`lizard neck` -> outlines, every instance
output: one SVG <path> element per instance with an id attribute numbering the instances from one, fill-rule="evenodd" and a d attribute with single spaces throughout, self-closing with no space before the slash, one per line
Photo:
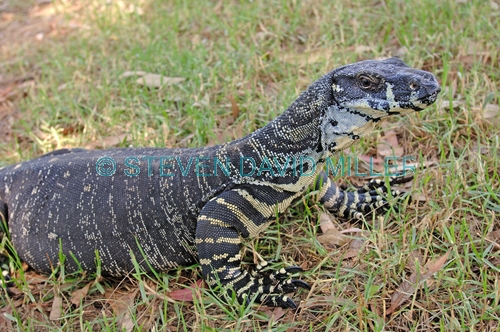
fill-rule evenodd
<path id="1" fill-rule="evenodd" d="M 327 151 L 323 150 L 321 124 L 328 108 L 333 102 L 329 73 L 314 83 L 293 102 L 287 110 L 267 125 L 242 139 L 221 149 L 234 149 L 231 155 L 242 157 L 246 159 L 238 173 L 253 174 L 240 181 L 274 186 L 279 190 L 298 193 L 303 191 L 315 180 L 316 176 L 322 169 Z"/>
<path id="2" fill-rule="evenodd" d="M 332 104 L 330 80 L 327 73 L 322 79 L 317 81 L 299 96 L 281 115 L 264 127 L 249 135 L 245 143 L 251 145 L 251 148 L 257 151 L 258 156 L 265 157 L 277 157 L 284 158 L 288 157 L 292 158 L 307 157 L 317 162 L 324 158 L 324 152 L 322 141 L 322 133 L 321 124 L 328 108 Z"/>

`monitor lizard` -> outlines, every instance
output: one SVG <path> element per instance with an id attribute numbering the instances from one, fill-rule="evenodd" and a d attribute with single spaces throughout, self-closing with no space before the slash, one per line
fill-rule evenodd
<path id="1" fill-rule="evenodd" d="M 375 180 L 353 192 L 341 190 L 329 178 L 323 169 L 328 158 L 347 148 L 372 132 L 381 120 L 392 115 L 403 115 L 422 110 L 434 102 L 440 90 L 437 80 L 431 73 L 409 67 L 401 59 L 391 58 L 384 60 L 369 60 L 343 66 L 329 72 L 311 85 L 275 120 L 245 137 L 221 145 L 189 149 L 127 148 L 103 150 L 67 149 L 54 151 L 38 158 L 0 169 L 0 217 L 7 223 L 13 245 L 19 257 L 37 271 L 49 274 L 59 261 L 60 251 L 66 256 L 65 267 L 67 271 L 96 272 L 96 253 L 104 275 L 122 276 L 134 269 L 133 258 L 145 270 L 165 271 L 180 266 L 199 262 L 204 279 L 212 286 L 219 282 L 242 301 L 253 299 L 268 305 L 295 308 L 296 304 L 287 294 L 309 285 L 301 280 L 291 280 L 291 274 L 303 271 L 295 266 L 265 272 L 266 261 L 257 265 L 253 271 L 242 270 L 240 249 L 242 238 L 252 238 L 263 232 L 278 214 L 282 213 L 312 185 L 316 186 L 320 204 L 339 217 L 358 217 L 378 208 L 387 209 L 385 181 Z M 395 178 L 389 184 L 407 181 Z"/>

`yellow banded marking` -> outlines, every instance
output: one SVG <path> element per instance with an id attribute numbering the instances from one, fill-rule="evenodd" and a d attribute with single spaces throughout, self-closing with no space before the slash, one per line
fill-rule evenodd
<path id="1" fill-rule="evenodd" d="M 236 237 L 232 238 L 219 238 L 215 239 L 211 238 L 196 238 L 195 241 L 196 244 L 208 243 L 209 244 L 219 244 L 223 243 L 236 244 L 238 245 L 241 244 L 241 240 L 239 237 Z"/>
<path id="2" fill-rule="evenodd" d="M 233 278 L 241 273 L 240 267 L 226 268 L 228 267 L 224 266 L 212 271 L 216 274 L 218 274 L 221 272 L 226 272 L 227 270 L 227 274 L 225 279 L 233 279 Z"/>
<path id="3" fill-rule="evenodd" d="M 228 261 L 229 262 L 240 262 L 241 260 L 241 256 L 242 255 L 238 254 L 234 256 L 229 258 Z"/>
<path id="4" fill-rule="evenodd" d="M 216 243 L 220 244 L 221 243 L 239 244 L 241 244 L 241 240 L 240 237 L 229 238 L 225 238 L 221 237 L 216 240 Z"/>
<path id="5" fill-rule="evenodd" d="M 200 259 L 200 263 L 201 265 L 205 265 L 210 266 L 212 261 L 211 259 Z"/>
<path id="6" fill-rule="evenodd" d="M 206 217 L 208 216 L 201 214 L 198 218 L 198 220 L 204 220 L 209 221 L 211 225 L 215 225 L 224 227 L 229 228 L 230 228 L 233 226 L 216 218 Z"/>
<path id="7" fill-rule="evenodd" d="M 205 265 L 209 265 L 213 262 L 211 261 L 224 260 L 227 258 L 228 263 L 229 262 L 240 261 L 241 259 L 241 255 L 239 254 L 231 257 L 230 258 L 228 253 L 222 253 L 224 254 L 217 255 L 217 254 L 212 256 L 211 258 L 206 258 L 200 259 L 200 264 Z"/>
<path id="8" fill-rule="evenodd" d="M 268 222 L 261 225 L 258 225 L 244 214 L 239 207 L 235 205 L 228 202 L 222 198 L 217 198 L 216 202 L 227 207 L 242 223 L 250 234 L 250 237 L 255 237 L 268 226 Z"/>
<path id="9" fill-rule="evenodd" d="M 200 244 L 204 242 L 207 243 L 213 244 L 215 243 L 213 238 L 203 238 L 205 239 L 200 238 L 196 238 L 195 241 L 196 244 Z"/>
<path id="10" fill-rule="evenodd" d="M 276 205 L 278 208 L 278 213 L 283 213 L 288 207 L 294 199 L 302 195 L 302 192 L 298 192 L 284 200 L 280 202 L 275 205 L 269 205 L 256 199 L 247 192 L 243 190 L 239 189 L 235 189 L 235 191 L 252 205 L 256 210 L 260 211 L 262 215 L 266 218 L 270 218 L 274 216 L 276 211 Z"/>

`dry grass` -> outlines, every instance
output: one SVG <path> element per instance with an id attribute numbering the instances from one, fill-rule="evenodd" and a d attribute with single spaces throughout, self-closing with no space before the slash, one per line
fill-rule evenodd
<path id="1" fill-rule="evenodd" d="M 399 55 L 410 65 L 434 72 L 444 89 L 436 105 L 422 113 L 396 119 L 352 150 L 353 154 L 380 158 L 381 148 L 392 137 L 406 156 L 415 156 L 421 166 L 410 189 L 415 201 L 383 218 L 359 224 L 339 221 L 334 224 L 337 229 L 356 227 L 368 230 L 366 239 L 355 242 L 362 247 L 323 246 L 317 241 L 319 208 L 314 204 L 313 193 L 295 205 L 260 237 L 246 245 L 247 260 L 251 262 L 256 251 L 267 259 L 275 259 L 307 269 L 302 278 L 314 287 L 295 296 L 302 304 L 298 311 L 229 304 L 203 289 L 192 303 L 170 302 L 168 293 L 194 283 L 200 276 L 195 266 L 151 277 L 137 271 L 124 281 L 68 275 L 62 270 L 50 277 L 17 268 L 15 296 L 1 300 L 0 323 L 3 328 L 25 330 L 119 330 L 123 323 L 128 330 L 265 330 L 466 331 L 498 331 L 500 327 L 500 254 L 498 250 L 500 222 L 499 166 L 500 11 L 498 2 L 490 1 L 293 1 L 215 2 L 142 0 L 73 2 L 60 0 L 52 3 L 0 1 L 0 164 L 16 163 L 62 147 L 161 146 L 193 147 L 225 141 L 246 135 L 273 119 L 312 81 L 334 67 L 359 60 Z M 388 316 L 391 299 L 411 276 L 421 274 L 449 250 L 447 261 Z M 154 90 L 136 83 L 136 77 L 122 78 L 124 71 L 140 71 L 187 79 L 181 83 Z M 343 183 L 363 183 L 366 179 L 353 176 L 339 179 Z"/>

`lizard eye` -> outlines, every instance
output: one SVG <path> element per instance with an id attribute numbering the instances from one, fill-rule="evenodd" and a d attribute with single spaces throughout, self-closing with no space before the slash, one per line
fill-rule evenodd
<path id="1" fill-rule="evenodd" d="M 365 74 L 361 74 L 357 77 L 358 85 L 359 87 L 364 90 L 374 91 L 377 90 L 380 84 L 380 79 L 376 77 Z"/>

